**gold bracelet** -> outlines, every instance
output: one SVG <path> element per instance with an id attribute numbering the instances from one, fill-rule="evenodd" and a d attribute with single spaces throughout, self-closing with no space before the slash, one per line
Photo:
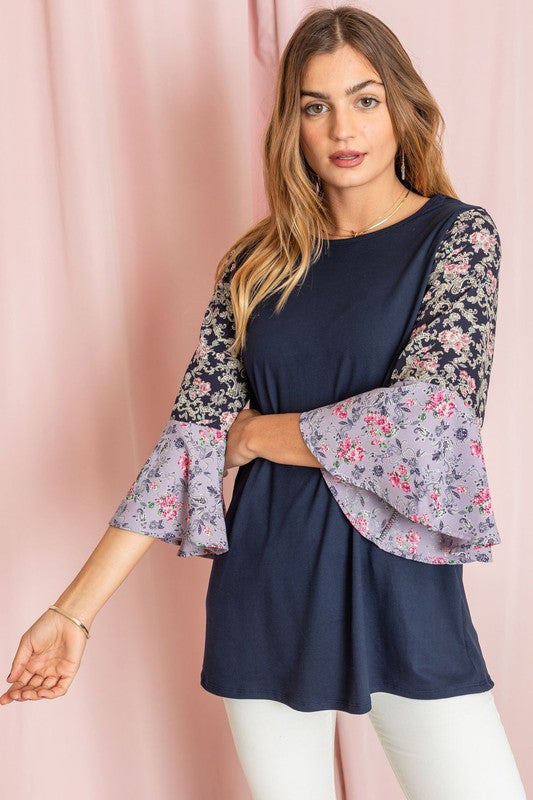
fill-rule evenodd
<path id="1" fill-rule="evenodd" d="M 53 605 L 48 608 L 58 612 L 70 619 L 78 625 L 83 631 L 87 639 L 90 638 L 89 630 L 87 628 L 84 623 L 79 620 L 62 609 L 56 606 L 57 605 Z"/>

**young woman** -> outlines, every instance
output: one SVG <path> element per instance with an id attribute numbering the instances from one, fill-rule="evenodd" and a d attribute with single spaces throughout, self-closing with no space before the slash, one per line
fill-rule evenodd
<path id="1" fill-rule="evenodd" d="M 489 563 L 500 539 L 492 513 L 481 436 L 495 338 L 500 241 L 494 221 L 483 207 L 457 199 L 444 168 L 439 139 L 443 122 L 439 109 L 397 38 L 379 19 L 357 8 L 346 6 L 310 12 L 293 34 L 282 55 L 273 110 L 264 146 L 266 190 L 272 212 L 238 239 L 221 260 L 196 349 L 160 438 L 110 521 L 110 527 L 80 575 L 22 638 L 3 701 L 64 695 L 78 667 L 88 628 L 95 614 L 156 538 L 179 546 L 177 556 L 211 558 L 202 687 L 223 698 L 238 753 L 255 800 L 335 799 L 333 752 L 336 710 L 369 715 L 405 795 L 416 800 L 518 800 L 526 795 L 491 691 L 493 686 L 470 614 L 462 580 L 464 563 Z M 51 656 L 39 655 L 58 628 L 66 661 L 54 671 Z M 239 466 L 230 507 L 224 508 L 222 475 Z"/>

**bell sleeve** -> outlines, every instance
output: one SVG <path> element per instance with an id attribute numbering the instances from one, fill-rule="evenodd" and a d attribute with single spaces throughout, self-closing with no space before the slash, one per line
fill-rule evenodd
<path id="1" fill-rule="evenodd" d="M 492 561 L 492 547 L 501 541 L 493 514 L 481 434 L 494 351 L 501 242 L 494 222 L 486 210 L 474 205 L 456 216 L 436 248 L 432 268 L 412 332 L 394 364 L 386 385 L 299 414 L 299 427 L 305 443 L 322 466 L 321 474 L 341 510 L 359 533 L 383 549 L 400 557 L 438 565 Z"/>
<path id="2" fill-rule="evenodd" d="M 178 546 L 177 557 L 197 556 L 211 558 L 228 550 L 225 521 L 226 509 L 223 496 L 223 477 L 227 433 L 233 421 L 249 399 L 249 386 L 243 362 L 228 351 L 236 337 L 230 292 L 230 282 L 237 265 L 235 259 L 228 266 L 216 285 L 202 321 L 198 344 L 187 368 L 169 417 L 156 444 L 109 522 L 110 526 L 152 536 Z"/>

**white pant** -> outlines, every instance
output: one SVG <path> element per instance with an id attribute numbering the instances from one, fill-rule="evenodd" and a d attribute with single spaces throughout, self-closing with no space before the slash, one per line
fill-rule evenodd
<path id="1" fill-rule="evenodd" d="M 412 699 L 384 692 L 371 693 L 372 708 L 368 715 L 407 800 L 525 800 L 526 794 L 491 690 L 439 699 Z M 334 773 L 334 753 L 336 710 L 301 712 L 275 700 L 223 698 L 238 756 L 254 800 L 336 800 Z"/>

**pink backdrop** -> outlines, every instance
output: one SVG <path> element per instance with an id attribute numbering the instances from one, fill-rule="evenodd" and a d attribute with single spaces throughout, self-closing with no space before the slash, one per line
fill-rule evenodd
<path id="1" fill-rule="evenodd" d="M 2 661 L 6 676 L 22 633 L 67 586 L 105 531 L 110 516 L 157 439 L 196 341 L 203 312 L 210 296 L 216 262 L 234 238 L 265 211 L 260 162 L 260 139 L 270 106 L 278 56 L 301 16 L 318 5 L 290 0 L 220 0 L 208 4 L 154 0 L 124 1 L 6 0 L 2 3 L 0 101 L 4 110 L 0 132 L 1 380 L 3 527 L 1 559 Z M 494 693 L 525 784 L 533 787 L 528 721 L 532 711 L 529 666 L 533 653 L 529 610 L 533 599 L 529 564 L 533 563 L 530 476 L 525 457 L 531 450 L 531 259 L 526 249 L 531 222 L 531 48 L 526 34 L 533 29 L 532 6 L 524 0 L 503 3 L 381 0 L 362 6 L 383 19 L 399 37 L 440 104 L 447 123 L 445 146 L 447 166 L 462 200 L 486 206 L 500 228 L 503 250 L 496 350 L 484 429 L 484 445 L 496 516 L 503 539 L 490 566 L 465 566 L 465 582 L 474 620 L 495 686 Z M 79 673 L 64 699 L 1 706 L 2 792 L 14 800 L 152 798 L 159 800 L 250 800 L 221 700 L 199 686 L 210 561 L 175 558 L 176 547 L 157 543 L 97 616 Z M 337 746 L 338 799 L 399 800 L 403 797 L 368 718 L 339 712 Z"/>

